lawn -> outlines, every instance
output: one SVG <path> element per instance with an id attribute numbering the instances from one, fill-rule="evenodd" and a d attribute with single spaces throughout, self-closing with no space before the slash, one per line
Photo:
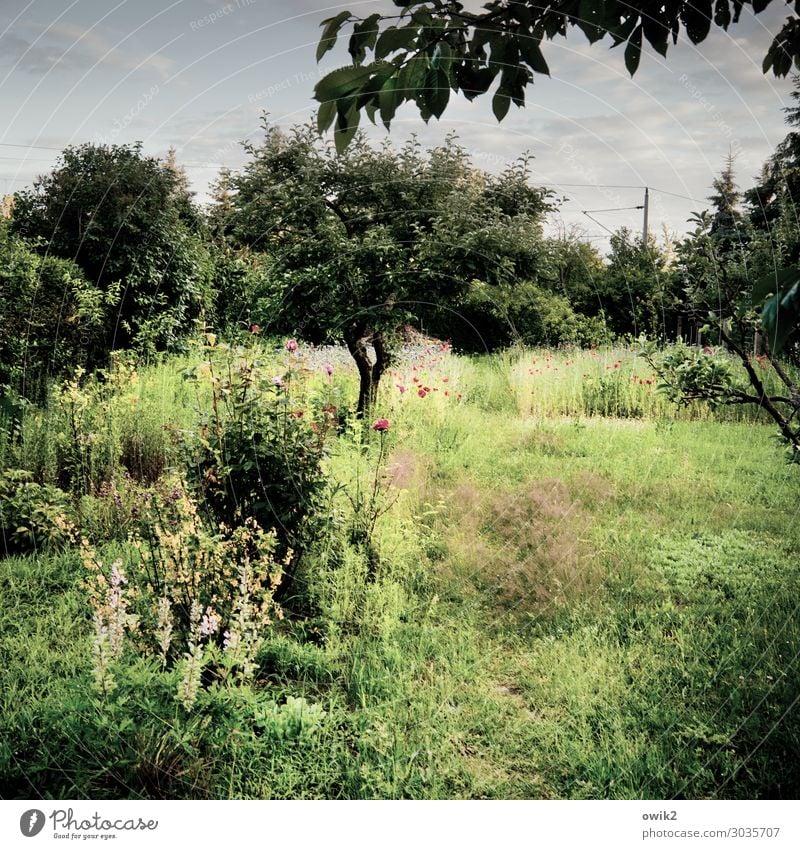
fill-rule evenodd
<path id="1" fill-rule="evenodd" d="M 796 798 L 800 787 L 800 616 L 800 534 L 797 468 L 787 464 L 770 425 L 747 409 L 676 408 L 664 397 L 647 365 L 630 350 L 524 351 L 467 359 L 437 345 L 413 351 L 386 376 L 377 414 L 390 422 L 383 435 L 342 417 L 322 460 L 327 480 L 324 525 L 298 571 L 282 612 L 260 636 L 253 677 L 245 684 L 205 675 L 190 710 L 175 697 L 181 672 L 129 647 L 114 664 L 115 688 L 100 689 L 85 562 L 75 544 L 37 544 L 37 554 L 13 554 L 0 561 L 0 796 L 72 798 Z M 134 570 L 127 534 L 135 501 L 167 475 L 180 473 L 178 444 L 208 400 L 202 387 L 181 377 L 204 360 L 202 352 L 129 373 L 114 400 L 75 401 L 97 462 L 108 431 L 110 468 L 123 456 L 149 470 L 134 481 L 115 478 L 117 511 L 109 514 L 105 489 L 80 501 L 80 520 L 104 563 L 118 557 Z M 0 445 L 1 467 L 29 469 L 42 484 L 58 485 L 57 434 L 66 428 L 63 405 L 26 413 L 16 435 Z M 301 351 L 297 397 L 339 408 L 355 395 L 354 378 L 343 360 L 327 375 L 330 352 Z M 266 369 L 279 369 L 280 354 L 265 346 Z"/>

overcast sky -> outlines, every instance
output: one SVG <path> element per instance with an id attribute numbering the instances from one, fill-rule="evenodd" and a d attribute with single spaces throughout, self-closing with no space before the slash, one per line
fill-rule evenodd
<path id="1" fill-rule="evenodd" d="M 314 56 L 321 20 L 345 8 L 362 15 L 374 10 L 397 11 L 390 0 L 338 4 L 305 0 L 1 0 L 0 33 L 0 194 L 17 190 L 55 163 L 60 148 L 85 141 L 123 143 L 141 140 L 147 152 L 160 155 L 174 145 L 201 201 L 221 164 L 235 169 L 245 161 L 240 141 L 259 138 L 260 115 L 266 110 L 273 122 L 287 125 L 308 120 L 314 113 L 313 86 L 320 73 L 346 61 L 346 52 L 329 53 L 318 68 Z M 736 153 L 739 185 L 749 187 L 763 162 L 786 133 L 782 111 L 792 84 L 761 73 L 761 59 L 790 9 L 778 0 L 757 17 L 746 6 L 741 23 L 727 34 L 716 30 L 698 49 L 683 40 L 663 59 L 647 47 L 634 80 L 626 72 L 621 48 L 610 50 L 605 42 L 589 46 L 580 31 L 542 46 L 553 77 L 538 76 L 524 109 L 512 108 L 501 126 L 492 116 L 490 95 L 470 103 L 454 97 L 441 121 L 424 125 L 412 103 L 400 108 L 389 137 L 399 144 L 413 131 L 429 146 L 454 130 L 477 164 L 495 172 L 527 150 L 534 155 L 535 182 L 550 184 L 565 201 L 551 224 L 579 225 L 602 251 L 607 247 L 607 230 L 623 225 L 641 229 L 641 210 L 592 213 L 598 225 L 582 212 L 642 204 L 644 185 L 651 186 L 650 228 L 686 232 L 689 212 L 701 208 L 730 148 Z M 373 128 L 374 138 L 385 137 L 384 129 Z"/>

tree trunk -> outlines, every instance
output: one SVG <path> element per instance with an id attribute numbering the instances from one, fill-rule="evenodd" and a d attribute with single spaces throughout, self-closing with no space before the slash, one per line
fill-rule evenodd
<path id="1" fill-rule="evenodd" d="M 373 334 L 372 341 L 375 353 L 375 362 L 372 366 L 370 392 L 369 402 L 370 408 L 374 408 L 377 402 L 378 390 L 380 381 L 389 363 L 389 358 L 383 335 L 380 331 Z"/>
<path id="2" fill-rule="evenodd" d="M 349 351 L 355 362 L 359 373 L 359 393 L 357 409 L 357 416 L 362 418 L 366 410 L 370 407 L 373 394 L 372 387 L 372 375 L 373 367 L 368 355 L 366 347 L 366 340 L 368 336 L 366 328 L 355 326 L 348 329 L 345 335 L 345 341 Z"/>
<path id="3" fill-rule="evenodd" d="M 362 326 L 355 326 L 350 328 L 345 335 L 345 339 L 348 349 L 356 364 L 359 375 L 359 393 L 357 409 L 357 416 L 362 417 L 370 411 L 376 404 L 378 390 L 381 378 L 388 367 L 389 355 L 382 332 L 373 332 Z M 367 349 L 369 342 L 373 345 L 375 352 L 375 363 L 371 361 Z"/>

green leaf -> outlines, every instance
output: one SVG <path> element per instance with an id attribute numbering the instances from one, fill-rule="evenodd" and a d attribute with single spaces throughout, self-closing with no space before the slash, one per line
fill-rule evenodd
<path id="1" fill-rule="evenodd" d="M 773 352 L 778 354 L 785 345 L 790 336 L 800 327 L 800 270 L 796 268 L 782 268 L 775 274 L 767 275 L 755 283 L 753 293 L 754 300 L 757 304 L 766 292 L 771 292 L 764 304 L 762 312 L 762 322 L 764 333 Z"/>
<path id="2" fill-rule="evenodd" d="M 520 37 L 519 44 L 520 55 L 523 61 L 534 71 L 541 74 L 550 75 L 549 67 L 541 51 L 539 41 L 532 37 Z"/>
<path id="3" fill-rule="evenodd" d="M 493 97 L 492 106 L 493 113 L 500 123 L 509 111 L 511 100 L 509 94 L 502 83 Z"/>
<path id="4" fill-rule="evenodd" d="M 425 104 L 430 111 L 438 120 L 446 109 L 450 94 L 450 88 L 448 76 L 443 69 L 432 67 L 426 77 L 426 87 Z"/>
<path id="5" fill-rule="evenodd" d="M 318 82 L 315 87 L 315 97 L 321 104 L 331 100 L 336 101 L 349 96 L 360 90 L 373 73 L 371 66 L 345 66 L 329 73 Z"/>
<path id="6" fill-rule="evenodd" d="M 655 50 L 663 56 L 667 55 L 669 28 L 663 21 L 656 17 L 655 12 L 650 15 L 644 14 L 642 20 L 642 24 L 645 37 Z"/>
<path id="7" fill-rule="evenodd" d="M 455 76 L 463 94 L 468 100 L 473 100 L 476 96 L 484 94 L 488 91 L 499 70 L 495 67 L 477 67 L 475 62 L 466 62 L 455 69 Z"/>
<path id="8" fill-rule="evenodd" d="M 324 55 L 335 46 L 340 28 L 343 24 L 350 16 L 349 11 L 343 11 L 335 16 L 322 21 L 321 26 L 324 27 L 316 53 L 316 61 L 319 62 Z"/>
<path id="9" fill-rule="evenodd" d="M 643 26 L 640 24 L 633 32 L 626 47 L 624 56 L 626 67 L 632 76 L 635 74 L 640 62 Z"/>
<path id="10" fill-rule="evenodd" d="M 446 72 L 450 69 L 452 62 L 452 49 L 447 42 L 441 41 L 436 44 L 431 61 L 431 67 L 435 69 L 440 68 Z"/>
<path id="11" fill-rule="evenodd" d="M 324 133 L 331 125 L 336 115 L 336 102 L 332 100 L 321 103 L 317 113 L 317 129 L 320 134 Z"/>
<path id="12" fill-rule="evenodd" d="M 731 15 L 729 3 L 729 0 L 716 0 L 714 18 L 715 24 L 726 30 L 731 21 Z"/>
<path id="13" fill-rule="evenodd" d="M 593 43 L 603 38 L 605 34 L 605 29 L 603 23 L 605 16 L 605 4 L 604 0 L 580 0 L 577 18 L 574 19 L 574 23 L 583 31 L 590 43 Z"/>
<path id="14" fill-rule="evenodd" d="M 622 43 L 628 41 L 639 19 L 639 12 L 631 12 L 627 18 L 618 26 L 610 28 L 608 32 L 612 35 L 613 41 L 613 46 L 617 46 Z"/>
<path id="15" fill-rule="evenodd" d="M 415 40 L 419 32 L 418 27 L 412 25 L 400 28 L 394 27 L 390 27 L 386 29 L 379 35 L 375 48 L 375 59 L 382 59 L 389 54 L 399 50 L 409 49 Z"/>
<path id="16" fill-rule="evenodd" d="M 712 0 L 693 0 L 682 7 L 680 18 L 686 30 L 687 35 L 693 44 L 698 44 L 706 38 L 710 30 L 713 15 Z"/>
<path id="17" fill-rule="evenodd" d="M 800 270 L 788 267 L 777 269 L 777 272 L 771 272 L 757 279 L 753 285 L 752 298 L 753 303 L 756 307 L 763 302 L 767 297 L 777 293 L 785 292 L 789 288 L 800 278 Z"/>
<path id="18" fill-rule="evenodd" d="M 404 93 L 407 98 L 417 98 L 420 89 L 423 85 L 427 71 L 427 60 L 422 57 L 412 57 L 403 65 L 398 76 L 398 88 Z"/>
<path id="19" fill-rule="evenodd" d="M 364 60 L 367 49 L 372 49 L 375 45 L 378 34 L 378 22 L 382 16 L 376 13 L 369 16 L 362 22 L 355 24 L 349 44 L 348 50 L 355 61 L 360 62 Z"/>
<path id="20" fill-rule="evenodd" d="M 346 111 L 339 110 L 334 135 L 335 146 L 338 154 L 342 154 L 352 140 L 357 130 L 361 114 L 356 105 L 354 100 Z"/>
<path id="21" fill-rule="evenodd" d="M 381 118 L 387 130 L 389 129 L 391 121 L 394 117 L 397 108 L 403 101 L 403 95 L 398 86 L 398 82 L 397 78 L 389 78 L 380 91 L 378 97 Z"/>

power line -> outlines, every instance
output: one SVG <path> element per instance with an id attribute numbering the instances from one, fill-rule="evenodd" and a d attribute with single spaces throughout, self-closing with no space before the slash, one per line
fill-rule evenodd
<path id="1" fill-rule="evenodd" d="M 56 151 L 60 153 L 64 149 L 60 148 L 37 145 L 8 143 L 0 142 L 0 147 L 6 147 L 23 148 L 34 149 L 49 150 Z"/>
<path id="2" fill-rule="evenodd" d="M 588 211 L 582 211 L 588 218 L 601 227 L 613 236 L 614 232 L 592 216 Z"/>
<path id="3" fill-rule="evenodd" d="M 673 196 L 679 198 L 689 200 L 693 202 L 700 203 L 707 203 L 707 200 L 702 200 L 666 190 L 650 187 L 650 191 Z"/>
<path id="4" fill-rule="evenodd" d="M 22 157 L 4 156 L 0 155 L 0 160 L 18 161 L 29 162 L 52 162 L 52 158 L 36 157 Z"/>
<path id="5" fill-rule="evenodd" d="M 580 183 L 573 183 L 550 181 L 545 181 L 541 182 L 537 181 L 539 185 L 548 185 L 570 187 L 595 188 L 639 189 L 643 189 L 645 186 L 633 185 L 609 184 L 590 183 L 592 184 Z"/>
<path id="6" fill-rule="evenodd" d="M 585 214 L 590 212 L 593 213 L 599 213 L 619 211 L 636 210 L 643 209 L 644 207 L 642 204 L 637 206 L 611 208 L 588 210 L 582 210 Z"/>

